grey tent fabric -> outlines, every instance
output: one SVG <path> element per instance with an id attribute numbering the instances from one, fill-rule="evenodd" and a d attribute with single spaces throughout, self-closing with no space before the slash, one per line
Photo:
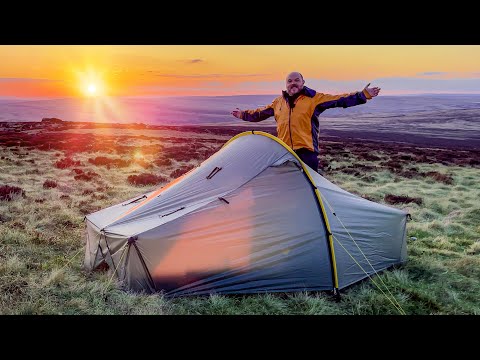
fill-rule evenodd
<path id="1" fill-rule="evenodd" d="M 333 236 L 334 250 L 338 275 L 339 289 L 343 288 L 364 278 L 376 272 L 380 271 L 393 265 L 405 262 L 407 258 L 406 245 L 406 227 L 407 215 L 404 211 L 373 202 L 343 190 L 315 172 L 310 172 L 321 195 L 325 208 Z"/>
<path id="2" fill-rule="evenodd" d="M 328 181 L 299 160 L 293 152 L 277 138 L 263 132 L 247 132 L 235 136 L 219 151 L 193 170 L 164 187 L 86 216 L 87 238 L 84 266 L 87 270 L 93 270 L 105 262 L 129 290 L 151 292 L 162 291 L 168 296 L 244 293 L 280 292 L 341 289 L 362 279 L 375 272 L 406 261 L 406 213 L 400 210 L 372 202 L 345 191 Z"/>

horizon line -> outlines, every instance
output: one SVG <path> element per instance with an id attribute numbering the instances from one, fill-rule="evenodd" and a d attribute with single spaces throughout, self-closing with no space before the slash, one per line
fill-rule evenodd
<path id="1" fill-rule="evenodd" d="M 90 98 L 76 96 L 54 97 L 30 97 L 8 96 L 0 96 L 0 100 L 49 100 L 62 100 L 73 99 L 77 100 L 81 99 L 88 100 L 92 100 L 106 98 L 177 98 L 192 98 L 209 97 L 209 98 L 222 97 L 255 96 L 272 96 L 276 97 L 280 94 L 238 94 L 234 95 L 139 95 L 105 96 L 101 96 Z M 451 93 L 447 92 L 427 92 L 423 93 L 410 93 L 396 94 L 380 95 L 378 96 L 385 97 L 417 96 L 438 95 L 449 95 L 453 96 L 466 95 L 480 95 L 480 92 L 453 92 Z"/>

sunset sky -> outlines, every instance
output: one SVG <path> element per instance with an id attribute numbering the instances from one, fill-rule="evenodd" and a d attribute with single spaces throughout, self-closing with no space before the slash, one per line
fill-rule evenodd
<path id="1" fill-rule="evenodd" d="M 384 95 L 428 93 L 480 93 L 480 46 L 454 45 L 300 45 L 191 45 L 145 46 L 135 45 L 115 46 L 105 45 L 83 46 L 77 45 L 27 46 L 0 45 L 0 97 L 43 98 L 85 97 L 92 96 L 127 96 L 188 95 L 217 96 L 251 94 L 279 94 L 285 87 L 285 76 L 292 71 L 299 71 L 304 75 L 307 86 L 326 93 L 358 91 L 368 83 L 381 87 Z"/>

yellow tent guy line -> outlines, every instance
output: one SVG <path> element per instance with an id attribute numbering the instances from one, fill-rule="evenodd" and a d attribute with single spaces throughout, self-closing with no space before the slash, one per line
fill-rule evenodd
<path id="1" fill-rule="evenodd" d="M 62 271 L 70 262 L 71 264 L 71 261 L 81 252 L 86 250 L 82 247 L 77 251 L 77 253 L 71 257 L 65 265 L 62 268 L 61 267 L 59 271 Z"/>
<path id="2" fill-rule="evenodd" d="M 326 198 L 322 196 L 330 210 L 335 216 L 344 229 L 352 240 L 360 252 L 366 260 L 383 285 L 395 301 L 400 309 L 402 308 L 396 299 L 378 273 L 370 262 L 353 237 L 345 226 L 341 220 L 337 215 L 335 211 L 331 205 Z M 342 246 L 349 256 L 356 262 L 352 255 Z M 366 271 L 359 265 L 362 270 L 366 275 L 370 277 Z M 337 238 L 334 239 L 337 241 L 341 246 L 341 244 Z"/>
<path id="3" fill-rule="evenodd" d="M 250 135 L 260 135 L 265 136 L 275 141 L 281 145 L 287 150 L 298 160 L 301 165 L 304 172 L 307 176 L 310 182 L 314 187 L 315 194 L 319 203 L 328 233 L 328 238 L 330 250 L 332 258 L 332 263 L 334 279 L 334 287 L 338 290 L 338 277 L 336 265 L 336 260 L 334 250 L 332 234 L 330 226 L 322 200 L 322 198 L 314 182 L 307 169 L 301 160 L 298 156 L 288 145 L 278 138 L 273 135 L 266 132 L 260 131 L 255 131 L 246 131 L 238 134 L 233 137 L 222 146 L 222 148 L 227 146 L 231 142 L 240 137 Z"/>
<path id="4" fill-rule="evenodd" d="M 127 247 L 128 243 L 127 241 L 123 247 L 124 249 L 122 254 L 119 260 L 118 264 L 119 265 L 114 267 L 114 271 L 106 286 L 104 290 L 104 292 L 106 291 L 108 287 L 116 273 L 118 268 L 120 265 L 124 255 L 125 255 L 127 248 L 126 250 L 126 245 Z M 110 256 L 112 259 L 112 263 L 114 263 L 113 260 L 113 256 L 111 253 Z M 119 252 L 121 250 L 120 248 Z"/>
<path id="5" fill-rule="evenodd" d="M 407 314 L 405 312 L 392 294 L 392 298 L 395 300 L 396 304 L 389 297 L 375 281 L 363 268 L 356 260 L 348 251 L 336 237 L 334 237 L 335 239 L 345 251 L 354 261 L 360 268 L 368 277 L 374 284 L 385 296 L 400 313 L 401 315 L 405 315 Z"/>
<path id="6" fill-rule="evenodd" d="M 367 257 L 361 249 L 358 244 L 348 230 L 339 217 L 337 216 L 335 211 L 331 205 L 325 197 L 324 199 L 327 205 L 335 216 L 344 229 L 352 240 L 360 252 L 366 260 L 372 269 L 379 278 L 382 283 L 390 294 L 395 300 L 396 302 L 396 299 L 391 292 L 381 277 L 370 262 Z M 400 306 L 401 305 L 397 302 L 398 306 Z"/>

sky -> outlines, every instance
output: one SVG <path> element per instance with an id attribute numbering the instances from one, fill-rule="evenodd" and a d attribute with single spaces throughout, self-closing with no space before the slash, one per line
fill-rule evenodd
<path id="1" fill-rule="evenodd" d="M 280 94 L 285 88 L 285 79 L 288 72 L 297 71 L 303 74 L 307 86 L 324 93 L 343 93 L 361 90 L 367 83 L 380 87 L 382 95 L 400 95 L 430 93 L 449 93 L 480 94 L 480 45 L 251 45 L 47 45 L 0 45 L 0 98 L 52 98 L 117 96 L 132 97 L 165 96 L 224 96 L 233 95 Z"/>

